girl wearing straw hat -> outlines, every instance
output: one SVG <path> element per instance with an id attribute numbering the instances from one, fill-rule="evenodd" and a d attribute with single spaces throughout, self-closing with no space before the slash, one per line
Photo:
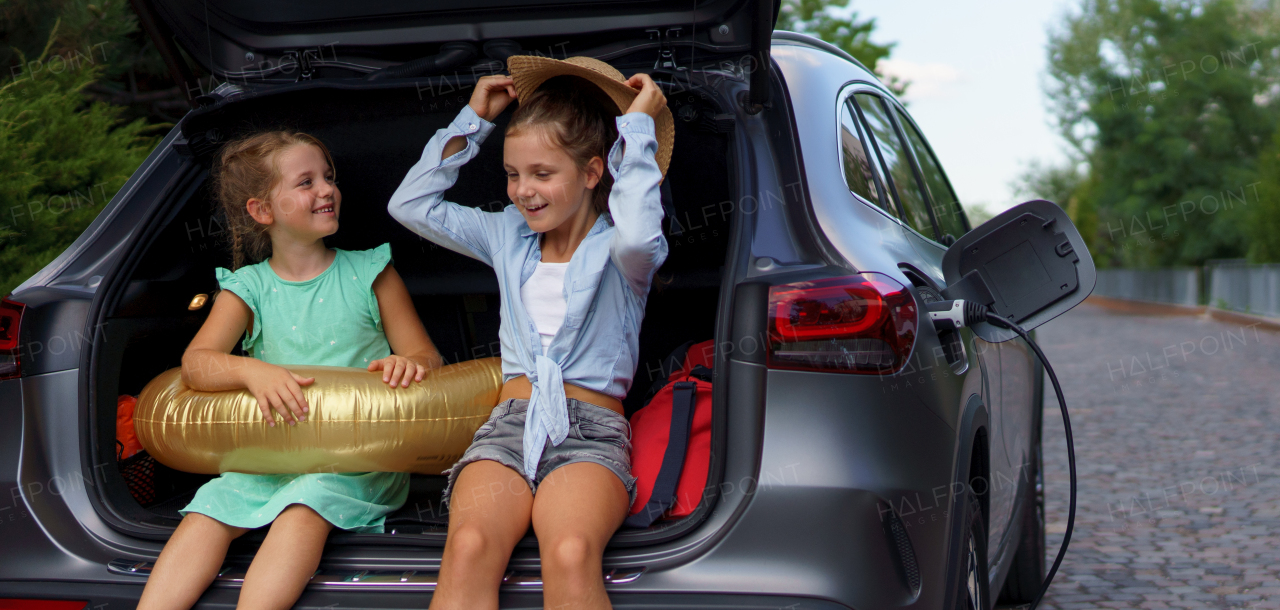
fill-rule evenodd
<path id="1" fill-rule="evenodd" d="M 635 478 L 630 473 L 631 430 L 621 405 L 637 367 L 638 336 L 653 275 L 669 251 L 662 232 L 659 187 L 670 161 L 675 126 L 663 94 L 647 74 L 626 78 L 602 61 L 579 57 L 562 60 L 520 55 L 508 60 L 510 75 L 481 77 L 469 102 L 450 125 L 436 132 L 389 202 L 391 216 L 427 239 L 492 266 L 498 276 L 501 302 L 500 338 L 505 382 L 496 407 L 448 476 L 444 497 L 450 509 L 448 536 L 431 608 L 498 607 L 498 588 L 513 548 L 532 525 L 539 542 L 546 607 L 610 608 L 601 573 L 604 545 L 622 523 L 635 499 Z M 493 120 L 515 99 L 520 103 L 505 132 L 504 159 L 510 204 L 499 212 L 486 212 L 441 198 L 493 128 Z"/>

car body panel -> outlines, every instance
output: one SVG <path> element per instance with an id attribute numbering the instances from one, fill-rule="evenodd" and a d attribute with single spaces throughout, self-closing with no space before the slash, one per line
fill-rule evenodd
<path id="1" fill-rule="evenodd" d="M 27 580 L 115 580 L 105 573 L 104 565 L 119 553 L 104 545 L 97 533 L 108 531 L 88 502 L 86 491 L 94 484 L 79 462 L 81 437 L 78 423 L 84 420 L 76 395 L 78 371 L 71 370 L 22 378 L 20 395 L 22 404 L 20 456 L 16 479 L 10 489 L 22 492 L 11 496 L 16 503 L 15 510 L 26 512 L 27 524 L 20 528 L 0 528 L 0 537 L 5 548 L 23 549 L 22 561 L 0 561 L 0 579 Z"/>
<path id="2" fill-rule="evenodd" d="M 949 497 L 954 430 L 910 393 L 887 393 L 880 378 L 853 376 L 824 380 L 825 374 L 771 370 L 760 479 L 730 483 L 755 486 L 754 501 L 723 545 L 687 569 L 696 573 L 709 569 L 720 559 L 727 564 L 766 562 L 765 569 L 724 569 L 726 573 L 739 572 L 734 585 L 758 592 L 805 592 L 856 607 L 880 607 L 907 603 L 911 596 L 893 569 L 882 524 L 881 502 L 891 502 L 904 520 L 914 518 L 907 530 L 918 550 L 947 539 L 946 503 Z M 929 553 L 918 553 L 926 594 L 923 605 L 930 608 L 947 565 L 931 560 Z M 903 434 L 913 437 L 911 445 L 897 442 Z"/>
<path id="3" fill-rule="evenodd" d="M 772 55 L 786 81 L 804 157 L 804 167 L 814 218 L 832 244 L 856 269 L 886 273 L 908 286 L 912 282 L 900 272 L 899 264 L 908 263 L 929 276 L 940 286 L 946 285 L 940 265 L 946 248 L 923 236 L 878 207 L 851 194 L 844 182 L 839 153 L 839 103 L 851 91 L 872 91 L 895 104 L 895 100 L 866 69 L 817 48 L 788 40 L 782 44 L 775 43 Z M 1011 559 L 1010 526 L 1014 512 L 1025 446 L 1006 442 L 1005 438 L 1030 438 L 1030 394 L 1035 380 L 1030 379 L 1030 356 L 1023 347 L 990 344 L 973 337 L 968 352 L 981 359 L 980 374 L 987 376 L 985 397 L 992 410 L 991 454 L 989 479 L 994 491 L 988 501 L 989 558 L 994 568 L 992 574 L 998 574 Z M 954 413 L 940 415 L 955 425 Z M 1007 379 L 1005 361 L 1009 361 Z"/>

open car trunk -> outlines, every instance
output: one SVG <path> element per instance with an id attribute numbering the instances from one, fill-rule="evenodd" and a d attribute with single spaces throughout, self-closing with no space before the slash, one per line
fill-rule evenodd
<path id="1" fill-rule="evenodd" d="M 178 511 L 211 476 L 177 472 L 143 456 L 116 463 L 116 398 L 137 395 L 155 375 L 181 364 L 182 353 L 208 315 L 211 304 L 192 311 L 187 308 L 194 296 L 218 291 L 214 267 L 231 267 L 230 256 L 208 182 L 208 168 L 217 144 L 254 130 L 285 127 L 317 135 L 332 151 L 343 199 L 340 230 L 328 239 L 328 246 L 360 251 L 390 241 L 396 270 L 404 278 L 425 327 L 447 363 L 499 355 L 499 305 L 497 279 L 490 267 L 422 239 L 388 216 L 386 203 L 433 133 L 451 121 L 470 95 L 469 87 L 447 94 L 424 95 L 421 86 L 404 84 L 371 88 L 326 84 L 318 81 L 234 98 L 188 115 L 182 126 L 194 161 L 180 196 L 168 203 L 147 240 L 134 246 L 144 251 L 137 264 L 119 271 L 128 278 L 103 315 L 105 340 L 95 345 L 92 412 L 96 437 L 89 440 L 96 463 L 106 464 L 102 497 L 114 526 L 138 537 L 162 539 L 179 523 Z M 714 121 L 677 120 L 672 164 L 667 179 L 677 219 L 698 219 L 704 226 L 695 238 L 672 234 L 670 217 L 663 221 L 671 248 L 651 291 L 640 336 L 639 364 L 625 405 L 628 417 L 639 408 L 666 355 L 685 341 L 713 339 L 720 308 L 721 278 L 728 252 L 730 218 L 708 218 L 704 210 L 730 198 L 729 137 Z M 439 503 L 445 480 L 442 475 L 413 475 L 408 502 L 387 519 L 387 534 L 371 536 L 335 531 L 330 541 L 443 544 L 448 516 Z M 511 114 L 511 108 L 498 119 L 498 127 L 446 196 L 449 200 L 496 211 L 507 204 L 502 157 L 502 131 Z M 678 117 L 702 117 L 724 112 L 699 96 L 688 94 L 671 98 Z M 648 530 L 619 530 L 633 544 L 657 538 L 659 530 L 671 531 L 673 523 L 660 521 Z"/>

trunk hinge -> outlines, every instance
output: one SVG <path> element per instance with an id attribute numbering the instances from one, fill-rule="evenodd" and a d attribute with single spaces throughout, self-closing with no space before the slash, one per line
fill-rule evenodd
<path id="1" fill-rule="evenodd" d="M 319 48 L 298 49 L 300 50 L 285 52 L 281 62 L 290 61 L 298 66 L 299 74 L 295 81 L 311 80 L 314 74 L 314 69 L 312 63 L 313 60 L 319 59 Z"/>
<path id="2" fill-rule="evenodd" d="M 745 109 L 748 114 L 755 114 L 770 106 L 770 96 L 769 81 L 772 67 L 770 53 L 771 37 L 777 15 L 776 9 L 781 2 L 768 0 L 755 0 L 752 15 L 752 33 L 750 47 L 750 53 L 753 59 L 753 69 L 749 76 L 748 91 L 746 98 Z"/>
<path id="3" fill-rule="evenodd" d="M 659 55 L 654 65 L 654 69 L 665 69 L 677 71 L 686 70 L 677 65 L 673 40 L 679 37 L 682 32 L 682 27 L 670 27 L 663 31 L 659 29 L 646 29 L 651 41 L 655 40 L 659 42 Z"/>

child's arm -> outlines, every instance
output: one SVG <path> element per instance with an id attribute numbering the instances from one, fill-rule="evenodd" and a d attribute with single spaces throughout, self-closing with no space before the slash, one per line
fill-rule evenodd
<path id="1" fill-rule="evenodd" d="M 627 83 L 642 89 L 626 114 L 617 118 L 619 137 L 609 154 L 608 167 L 615 180 L 609 196 L 609 209 L 614 222 L 614 232 L 610 246 L 611 258 L 637 295 L 646 295 L 654 273 L 667 257 L 668 245 L 662 233 L 661 222 L 663 215 L 659 186 L 663 178 L 656 159 L 657 146 L 654 116 L 666 103 L 661 91 L 648 75 L 636 74 Z"/>
<path id="2" fill-rule="evenodd" d="M 500 249 L 504 238 L 502 211 L 488 212 L 443 200 L 443 193 L 455 183 L 460 167 L 476 155 L 481 144 L 494 127 L 491 122 L 513 98 L 507 92 L 511 87 L 509 77 L 488 76 L 479 80 L 470 103 L 464 107 L 450 125 L 437 131 L 427 144 L 420 160 L 409 171 L 387 205 L 390 215 L 422 237 L 492 266 L 492 254 Z"/>
<path id="3" fill-rule="evenodd" d="M 421 381 L 426 371 L 443 366 L 443 359 L 429 337 L 413 305 L 412 300 L 403 281 L 394 268 L 389 263 L 374 281 L 372 287 L 376 296 L 385 334 L 394 355 L 371 362 L 367 369 L 371 371 L 382 369 L 384 380 L 393 387 L 399 384 L 406 388 L 411 381 Z"/>
<path id="4" fill-rule="evenodd" d="M 257 398 L 261 411 L 271 426 L 275 425 L 270 410 L 274 408 L 291 426 L 304 418 L 309 409 L 300 387 L 314 382 L 314 378 L 304 378 L 284 368 L 249 357 L 230 355 L 231 349 L 254 321 L 252 311 L 241 298 L 229 290 L 222 290 L 215 300 L 208 318 L 182 356 L 182 380 L 187 386 L 200 391 L 213 391 L 247 389 Z"/>

